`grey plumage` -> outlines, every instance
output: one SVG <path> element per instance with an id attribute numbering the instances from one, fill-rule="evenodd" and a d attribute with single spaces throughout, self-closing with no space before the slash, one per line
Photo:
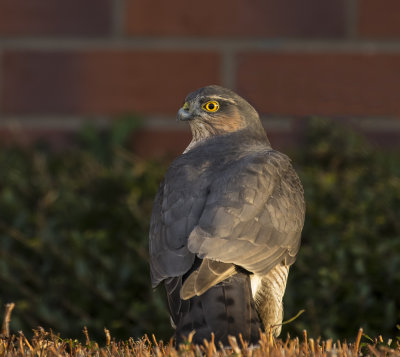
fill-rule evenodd
<path id="1" fill-rule="evenodd" d="M 216 338 L 226 343 L 228 334 L 236 335 L 240 333 L 251 342 L 257 342 L 258 329 L 261 325 L 260 318 L 265 328 L 272 326 L 275 334 L 279 334 L 282 317 L 282 299 L 286 284 L 288 268 L 295 260 L 300 244 L 300 236 L 303 225 L 305 209 L 302 186 L 287 156 L 272 149 L 255 110 L 248 102 L 233 92 L 219 86 L 208 86 L 190 94 L 178 114 L 179 119 L 189 121 L 194 137 L 186 151 L 173 162 L 167 172 L 155 199 L 150 229 L 150 257 L 151 277 L 154 288 L 163 281 L 166 289 L 171 317 L 176 328 L 176 335 L 178 342 L 195 328 L 194 342 L 200 342 L 214 331 Z M 209 108 L 216 111 L 206 110 L 205 104 L 211 102 Z"/>

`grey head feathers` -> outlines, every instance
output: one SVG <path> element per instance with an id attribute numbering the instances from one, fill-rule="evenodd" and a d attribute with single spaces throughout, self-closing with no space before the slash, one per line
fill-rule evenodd
<path id="1" fill-rule="evenodd" d="M 186 151 L 208 138 L 232 133 L 240 131 L 245 131 L 248 135 L 259 138 L 264 141 L 268 141 L 256 110 L 243 98 L 231 90 L 215 85 L 211 85 L 199 89 L 189 94 L 186 98 L 184 104 L 179 110 L 177 116 L 178 120 L 189 122 L 191 128 L 193 139 Z"/>

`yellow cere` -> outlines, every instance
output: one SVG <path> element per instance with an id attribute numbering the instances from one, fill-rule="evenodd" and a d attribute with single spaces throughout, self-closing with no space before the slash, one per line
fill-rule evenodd
<path id="1" fill-rule="evenodd" d="M 218 102 L 216 101 L 209 101 L 205 103 L 202 106 L 203 109 L 208 112 L 214 112 L 218 111 L 220 106 Z"/>
<path id="2" fill-rule="evenodd" d="M 189 110 L 189 106 L 190 107 L 188 102 L 185 102 L 182 107 L 183 110 Z"/>

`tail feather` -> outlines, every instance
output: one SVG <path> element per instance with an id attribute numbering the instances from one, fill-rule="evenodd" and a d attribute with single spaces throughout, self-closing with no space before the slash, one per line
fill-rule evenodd
<path id="1" fill-rule="evenodd" d="M 176 342 L 181 343 L 194 329 L 196 332 L 193 337 L 193 343 L 203 343 L 204 339 L 210 340 L 212 332 L 215 334 L 215 341 L 221 341 L 224 345 L 228 345 L 228 335 L 238 337 L 240 333 L 245 340 L 251 343 L 257 343 L 259 339 L 259 330 L 262 325 L 256 310 L 254 301 L 251 292 L 250 278 L 245 272 L 238 272 L 237 274 L 212 287 L 200 296 L 195 296 L 188 300 L 177 300 L 177 295 L 173 299 L 166 286 L 169 297 L 169 303 L 172 317 L 176 326 Z"/>

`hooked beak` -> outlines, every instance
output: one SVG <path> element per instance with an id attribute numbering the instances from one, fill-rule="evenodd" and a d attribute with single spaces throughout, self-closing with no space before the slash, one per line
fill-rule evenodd
<path id="1" fill-rule="evenodd" d="M 177 116 L 177 120 L 184 121 L 192 120 L 193 118 L 193 114 L 191 110 L 190 111 L 190 106 L 188 102 L 185 102 L 183 106 L 178 110 Z"/>

